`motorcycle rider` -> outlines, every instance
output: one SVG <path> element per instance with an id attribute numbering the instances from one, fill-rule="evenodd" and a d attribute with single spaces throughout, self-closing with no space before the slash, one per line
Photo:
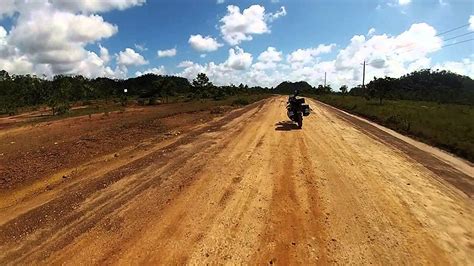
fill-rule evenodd
<path id="1" fill-rule="evenodd" d="M 289 96 L 288 103 L 289 103 L 291 104 L 294 100 L 295 102 L 297 95 L 298 97 L 299 92 L 298 88 L 297 90 L 296 88 L 294 91 L 294 94 Z"/>

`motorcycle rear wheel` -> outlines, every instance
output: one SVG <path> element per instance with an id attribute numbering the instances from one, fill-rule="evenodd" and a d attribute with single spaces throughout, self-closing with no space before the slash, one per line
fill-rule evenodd
<path id="1" fill-rule="evenodd" d="M 299 129 L 301 129 L 303 125 L 303 119 L 301 115 L 302 114 L 298 114 L 296 117 L 296 121 Z"/>

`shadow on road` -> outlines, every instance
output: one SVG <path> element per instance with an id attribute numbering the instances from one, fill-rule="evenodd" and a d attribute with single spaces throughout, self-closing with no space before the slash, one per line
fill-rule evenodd
<path id="1" fill-rule="evenodd" d="M 286 131 L 295 130 L 299 130 L 298 126 L 293 122 L 291 121 L 281 121 L 275 124 L 276 127 L 275 130 L 278 131 Z"/>

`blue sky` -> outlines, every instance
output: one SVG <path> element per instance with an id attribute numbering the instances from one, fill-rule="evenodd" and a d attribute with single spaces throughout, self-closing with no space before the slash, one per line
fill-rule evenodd
<path id="1" fill-rule="evenodd" d="M 0 8 L 0 67 L 10 72 L 53 75 L 60 73 L 94 76 L 129 77 L 149 72 L 184 76 L 190 79 L 200 72 L 206 72 L 215 83 L 222 84 L 244 82 L 252 85 L 273 86 L 284 80 L 305 80 L 315 85 L 321 82 L 325 71 L 334 87 L 343 84 L 354 86 L 360 83 L 360 62 L 368 61 L 368 77 L 388 75 L 399 76 L 411 71 L 428 67 L 449 70 L 474 77 L 474 41 L 443 48 L 447 44 L 474 38 L 474 4 L 467 0 L 413 0 L 317 1 L 279 0 L 251 1 L 181 0 L 119 0 L 84 1 L 48 0 L 50 1 L 2 0 L 7 4 Z M 448 34 L 435 36 L 439 33 L 463 25 L 467 26 Z M 445 40 L 465 33 L 469 35 L 447 41 Z M 158 50 L 168 56 L 158 57 Z"/>

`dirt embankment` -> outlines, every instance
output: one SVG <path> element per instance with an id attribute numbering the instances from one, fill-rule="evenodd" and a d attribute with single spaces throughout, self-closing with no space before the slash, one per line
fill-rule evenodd
<path id="1" fill-rule="evenodd" d="M 142 141 L 143 148 L 126 150 L 117 157 L 111 156 L 89 161 L 77 168 L 76 176 L 37 194 L 6 193 L 1 196 L 0 241 L 0 264 L 40 263 L 47 264 L 126 264 L 187 263 L 191 264 L 222 263 L 236 264 L 243 263 L 299 264 L 329 263 L 352 264 L 474 264 L 473 239 L 474 217 L 472 199 L 459 189 L 444 180 L 443 173 L 431 170 L 432 165 L 410 154 L 410 147 L 401 147 L 340 116 L 336 111 L 311 101 L 314 112 L 304 120 L 303 131 L 286 122 L 283 98 L 277 97 L 230 112 L 226 115 L 184 130 L 179 135 L 158 141 Z"/>

